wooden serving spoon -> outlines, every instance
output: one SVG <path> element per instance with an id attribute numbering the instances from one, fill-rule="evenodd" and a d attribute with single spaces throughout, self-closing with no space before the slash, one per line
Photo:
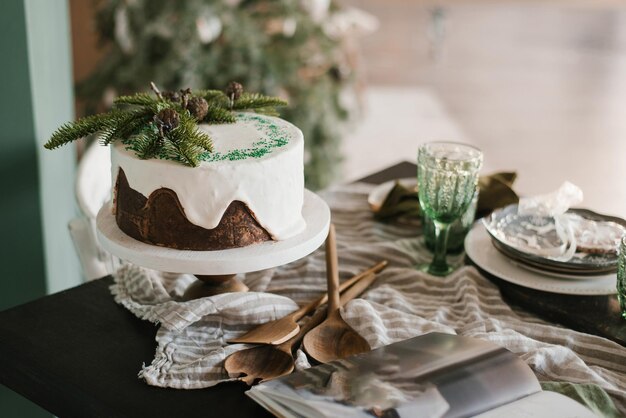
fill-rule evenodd
<path id="1" fill-rule="evenodd" d="M 341 306 L 338 287 L 338 266 L 334 225 L 331 224 L 326 247 L 327 274 L 328 284 L 328 314 L 326 320 L 304 336 L 303 345 L 306 353 L 319 362 L 324 363 L 372 350 L 369 344 L 340 317 L 340 310 Z"/>
<path id="2" fill-rule="evenodd" d="M 243 375 L 240 379 L 249 385 L 283 376 L 292 372 L 295 366 L 292 352 L 308 331 L 322 322 L 326 314 L 326 310 L 320 310 L 305 324 L 301 328 L 297 335 L 281 344 L 277 345 L 262 345 L 239 351 L 232 354 L 225 360 L 225 368 L 229 375 Z M 370 272 L 341 295 L 341 303 L 344 304 L 361 294 L 376 278 L 375 274 Z"/>
<path id="3" fill-rule="evenodd" d="M 299 325 L 296 323 L 307 314 L 323 304 L 327 301 L 328 295 L 324 295 L 319 298 L 306 305 L 292 313 L 285 316 L 279 319 L 265 323 L 251 330 L 242 336 L 228 340 L 227 343 L 243 343 L 272 344 L 276 345 L 284 342 L 295 336 L 299 331 Z M 356 275 L 339 286 L 340 291 L 345 289 L 369 274 L 379 272 L 385 268 L 388 263 L 385 259 L 368 269 Z"/>

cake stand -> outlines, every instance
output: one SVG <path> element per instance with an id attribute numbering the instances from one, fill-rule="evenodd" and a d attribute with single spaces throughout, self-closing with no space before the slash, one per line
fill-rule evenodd
<path id="1" fill-rule="evenodd" d="M 100 210 L 96 220 L 99 241 L 103 248 L 112 254 L 135 265 L 164 272 L 193 274 L 201 280 L 191 285 L 185 293 L 184 299 L 190 299 L 222 293 L 249 290 L 246 286 L 235 277 L 239 273 L 246 273 L 276 267 L 295 261 L 308 255 L 317 249 L 326 239 L 330 222 L 330 209 L 324 200 L 309 190 L 305 190 L 302 214 L 306 224 L 305 230 L 292 238 L 280 241 L 269 241 L 239 248 L 211 251 L 202 251 L 180 250 L 152 245 L 137 240 L 127 235 L 118 227 L 108 201 Z"/>

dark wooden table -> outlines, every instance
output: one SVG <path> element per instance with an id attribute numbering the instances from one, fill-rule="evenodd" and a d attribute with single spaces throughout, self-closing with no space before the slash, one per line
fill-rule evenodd
<path id="1" fill-rule="evenodd" d="M 113 301 L 108 288 L 112 283 L 112 277 L 107 277 L 4 311 L 0 313 L 0 382 L 59 417 L 151 417 L 264 417 L 270 415 L 243 394 L 247 386 L 239 383 L 224 383 L 211 388 L 196 390 L 163 389 L 149 386 L 136 377 L 142 363 L 149 364 L 152 360 L 156 346 L 155 337 L 157 327 L 149 322 L 140 320 Z M 507 299 L 547 318 L 572 328 L 607 337 L 626 345 L 626 323 L 618 317 L 616 297 L 586 297 L 554 295 L 523 288 L 494 279 Z M 380 183 L 394 178 L 412 176 L 417 171 L 414 164 L 402 163 L 362 180 L 372 183 Z"/>

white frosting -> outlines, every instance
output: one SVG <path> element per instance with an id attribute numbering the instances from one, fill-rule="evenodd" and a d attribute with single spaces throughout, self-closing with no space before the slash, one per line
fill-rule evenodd
<path id="1" fill-rule="evenodd" d="M 123 169 L 131 188 L 147 197 L 158 188 L 170 188 L 176 193 L 188 220 L 194 224 L 210 230 L 217 226 L 230 203 L 237 200 L 246 203 L 258 222 L 276 240 L 287 239 L 303 231 L 305 227 L 302 211 L 304 187 L 303 160 L 304 142 L 302 132 L 295 126 L 281 119 L 253 114 L 239 114 L 237 124 L 200 125 L 200 129 L 208 133 L 213 140 L 214 152 L 197 167 L 188 167 L 178 162 L 161 159 L 141 160 L 119 140 L 112 148 L 112 178 L 115 185 L 119 169 Z"/>

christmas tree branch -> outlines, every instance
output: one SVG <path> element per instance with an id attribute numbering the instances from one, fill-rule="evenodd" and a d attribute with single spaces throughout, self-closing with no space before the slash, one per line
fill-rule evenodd
<path id="1" fill-rule="evenodd" d="M 227 104 L 228 99 L 224 92 L 220 90 L 208 90 L 204 89 L 202 90 L 198 90 L 194 91 L 194 96 L 201 97 L 209 102 L 217 100 L 223 100 Z"/>
<path id="2" fill-rule="evenodd" d="M 180 143 L 185 141 L 205 151 L 209 152 L 213 152 L 213 144 L 210 136 L 197 128 L 195 120 L 187 112 L 181 116 L 181 122 L 179 127 L 175 130 L 177 138 L 175 139 Z"/>
<path id="3" fill-rule="evenodd" d="M 123 112 L 115 112 L 116 114 L 111 128 L 103 131 L 99 136 L 99 142 L 103 145 L 107 145 L 117 139 L 123 139 L 135 134 L 141 130 L 152 118 L 151 112 L 141 109 Z"/>
<path id="4" fill-rule="evenodd" d="M 286 106 L 287 102 L 279 98 L 275 97 L 266 96 L 254 93 L 243 93 L 238 99 L 234 101 L 232 109 L 235 110 L 241 110 L 258 109 L 282 106 Z"/>
<path id="5" fill-rule="evenodd" d="M 120 123 L 117 130 L 117 137 L 122 139 L 127 138 L 141 131 L 153 118 L 153 113 L 146 109 L 140 109 L 128 113 Z"/>
<path id="6" fill-rule="evenodd" d="M 65 124 L 55 132 L 45 146 L 49 150 L 91 134 L 98 134 L 100 144 L 107 145 L 120 139 L 142 159 L 158 157 L 175 160 L 192 167 L 197 167 L 203 154 L 214 150 L 211 138 L 197 126 L 200 121 L 206 123 L 236 123 L 236 117 L 233 110 L 252 109 L 259 113 L 278 114 L 273 107 L 285 105 L 285 101 L 277 98 L 244 92 L 240 83 L 230 83 L 225 92 L 217 90 L 200 90 L 193 92 L 189 89 L 180 90 L 180 94 L 173 91 L 161 91 L 151 82 L 151 87 L 157 97 L 144 93 L 118 97 L 114 102 L 114 108 L 106 113 L 80 119 L 75 122 Z"/>
<path id="7" fill-rule="evenodd" d="M 110 130 L 115 128 L 118 114 L 115 110 L 111 112 L 85 117 L 73 122 L 67 123 L 54 132 L 50 139 L 44 146 L 47 149 L 54 149 L 61 146 L 97 132 Z"/>
<path id="8" fill-rule="evenodd" d="M 212 152 L 212 142 L 208 135 L 198 130 L 194 119 L 190 116 L 188 112 L 182 112 L 180 118 L 179 126 L 171 131 L 167 136 L 167 138 L 178 152 L 181 162 L 192 167 L 196 167 L 199 163 L 198 156 L 202 150 Z"/>
<path id="9" fill-rule="evenodd" d="M 114 101 L 114 106 L 127 105 L 144 106 L 148 106 L 155 105 L 159 100 L 145 93 L 138 93 L 131 96 L 121 96 L 117 97 Z"/>
<path id="10" fill-rule="evenodd" d="M 193 167 L 197 167 L 199 164 L 198 155 L 198 151 L 197 147 L 193 144 L 186 141 L 181 142 L 177 143 L 172 142 L 173 147 L 176 149 L 178 156 L 179 161 L 186 165 Z"/>
<path id="11" fill-rule="evenodd" d="M 191 143 L 202 149 L 207 152 L 213 152 L 213 144 L 211 138 L 205 133 L 197 129 L 186 139 Z"/>
<path id="12" fill-rule="evenodd" d="M 158 131 L 152 127 L 146 127 L 133 137 L 133 148 L 137 154 L 138 157 L 142 159 L 149 159 L 157 156 L 160 148 L 161 148 L 163 140 L 159 135 Z"/>
<path id="13" fill-rule="evenodd" d="M 235 123 L 236 119 L 232 112 L 225 108 L 215 105 L 209 105 L 207 114 L 202 122 L 215 124 L 226 123 Z"/>

